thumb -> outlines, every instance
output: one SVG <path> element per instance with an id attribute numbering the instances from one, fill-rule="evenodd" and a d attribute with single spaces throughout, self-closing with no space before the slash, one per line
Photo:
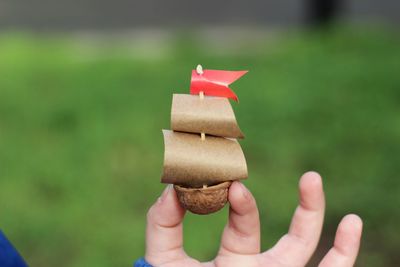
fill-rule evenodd
<path id="1" fill-rule="evenodd" d="M 168 185 L 162 194 L 149 210 L 147 216 L 146 243 L 146 252 L 145 259 L 151 264 L 157 266 L 167 262 L 184 258 L 186 255 L 183 250 L 183 243 L 182 222 L 184 217 L 185 211 L 180 205 L 172 185 Z"/>

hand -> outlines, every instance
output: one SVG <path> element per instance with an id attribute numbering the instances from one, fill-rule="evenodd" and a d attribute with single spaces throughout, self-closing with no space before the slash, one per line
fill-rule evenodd
<path id="1" fill-rule="evenodd" d="M 274 247 L 264 252 L 260 253 L 260 226 L 258 210 L 254 198 L 241 182 L 233 182 L 229 190 L 229 198 L 230 206 L 228 223 L 224 230 L 219 251 L 214 261 L 202 263 L 187 256 L 183 249 L 183 243 L 182 222 L 185 212 L 178 202 L 175 192 L 172 187 L 168 186 L 156 203 L 150 209 L 147 216 L 146 249 L 145 259 L 154 266 L 169 267 L 195 267 L 199 266 L 210 267 L 224 266 L 235 267 L 290 267 L 305 266 L 316 249 L 321 233 L 323 222 L 325 203 L 321 177 L 316 173 L 310 172 L 303 175 L 299 183 L 300 203 L 294 214 L 288 233 L 281 238 Z M 354 265 L 359 248 L 362 229 L 362 221 L 357 215 L 347 215 L 342 219 L 337 230 L 334 245 L 320 263 L 319 267 L 350 267 Z"/>

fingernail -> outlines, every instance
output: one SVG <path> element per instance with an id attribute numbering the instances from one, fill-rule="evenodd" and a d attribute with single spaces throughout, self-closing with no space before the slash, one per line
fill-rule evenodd
<path id="1" fill-rule="evenodd" d="M 249 199 L 251 198 L 250 191 L 243 185 L 245 184 L 240 183 L 241 189 L 242 189 L 242 193 L 244 198 Z"/>
<path id="2" fill-rule="evenodd" d="M 164 190 L 162 194 L 158 199 L 158 203 L 161 204 L 166 198 L 169 192 L 172 187 L 172 185 L 168 185 Z"/>

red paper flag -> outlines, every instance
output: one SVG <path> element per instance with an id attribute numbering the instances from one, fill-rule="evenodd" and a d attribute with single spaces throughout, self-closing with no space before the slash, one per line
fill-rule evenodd
<path id="1" fill-rule="evenodd" d="M 233 71 L 211 70 L 201 70 L 201 67 L 199 73 L 198 70 L 193 70 L 191 79 L 190 92 L 192 94 L 199 94 L 202 90 L 204 93 L 204 95 L 225 97 L 234 99 L 235 101 L 239 101 L 236 95 L 229 87 L 229 85 L 241 77 L 249 71 Z"/>

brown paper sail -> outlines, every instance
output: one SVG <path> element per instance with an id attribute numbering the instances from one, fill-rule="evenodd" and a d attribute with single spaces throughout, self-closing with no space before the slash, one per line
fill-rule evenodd
<path id="1" fill-rule="evenodd" d="M 205 96 L 202 100 L 198 95 L 174 94 L 173 97 L 171 115 L 171 129 L 175 131 L 195 133 L 203 133 L 217 136 L 233 138 L 245 138 L 238 125 L 232 108 L 228 99 L 223 97 L 219 97 Z"/>
<path id="2" fill-rule="evenodd" d="M 240 146 L 236 140 L 229 139 L 221 137 L 207 136 L 205 140 L 201 140 L 200 135 L 163 130 L 165 149 L 163 174 L 161 179 L 163 183 L 169 183 L 192 187 L 201 187 L 204 185 L 213 185 L 221 182 L 248 178 L 247 167 L 244 155 Z"/>

